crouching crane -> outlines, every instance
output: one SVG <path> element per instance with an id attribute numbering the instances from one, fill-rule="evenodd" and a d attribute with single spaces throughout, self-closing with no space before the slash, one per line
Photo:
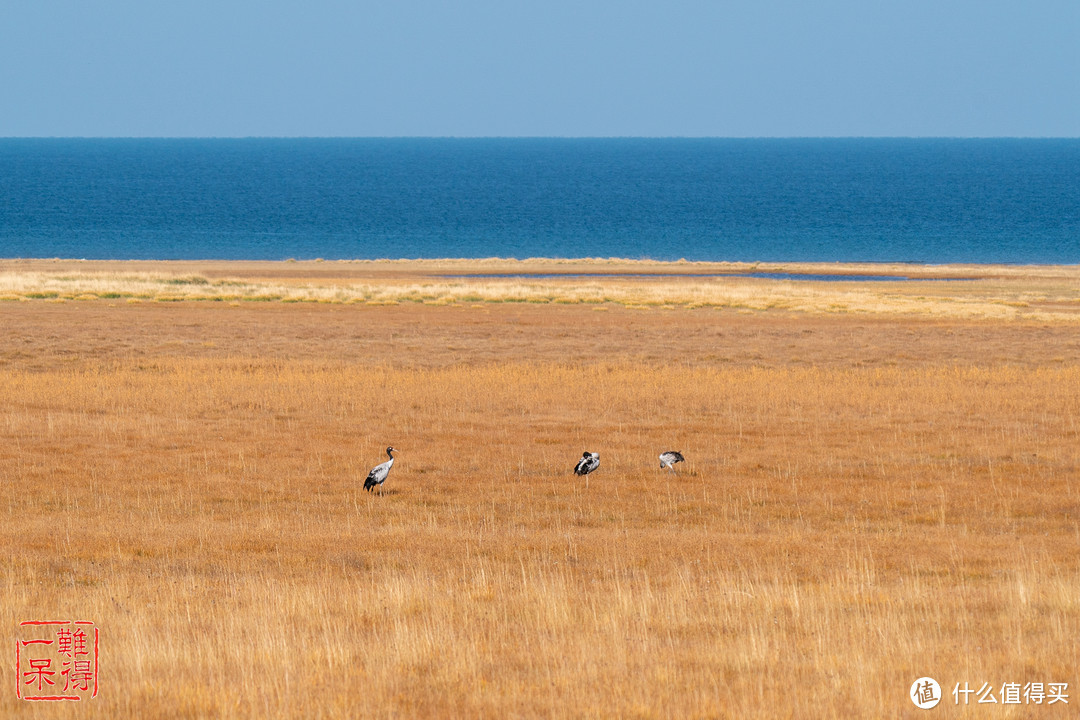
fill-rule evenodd
<path id="1" fill-rule="evenodd" d="M 679 451 L 667 451 L 659 454 L 660 465 L 661 469 L 667 468 L 673 472 L 675 471 L 673 466 L 677 463 L 686 461 L 684 457 Z"/>
<path id="2" fill-rule="evenodd" d="M 585 451 L 582 457 L 574 468 L 574 473 L 579 476 L 585 476 L 597 469 L 599 465 L 599 454 Z"/>

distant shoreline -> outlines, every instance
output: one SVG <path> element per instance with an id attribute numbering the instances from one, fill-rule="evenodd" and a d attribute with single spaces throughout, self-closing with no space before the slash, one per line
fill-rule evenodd
<path id="1" fill-rule="evenodd" d="M 471 258 L 467 257 L 351 259 L 281 259 L 101 259 L 26 257 L 0 258 L 0 272 L 16 268 L 52 270 L 65 267 L 86 271 L 138 271 L 161 269 L 184 270 L 195 267 L 232 268 L 242 272 L 290 269 L 306 271 L 313 269 L 332 274 L 334 268 L 349 276 L 359 273 L 405 272 L 442 275 L 446 272 L 482 272 L 486 274 L 579 274 L 585 270 L 594 274 L 743 275 L 754 273 L 799 273 L 829 275 L 904 275 L 916 278 L 945 277 L 957 274 L 980 277 L 990 274 L 1025 275 L 1059 271 L 1080 271 L 1080 264 L 1058 263 L 929 263 L 918 261 L 845 261 L 827 262 L 805 261 L 710 261 L 583 257 L 579 258 L 539 257 L 518 258 L 508 257 Z"/>

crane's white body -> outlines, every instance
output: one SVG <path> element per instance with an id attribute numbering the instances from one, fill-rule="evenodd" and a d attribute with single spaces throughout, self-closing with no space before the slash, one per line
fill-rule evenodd
<path id="1" fill-rule="evenodd" d="M 383 484 L 387 478 L 390 470 L 394 463 L 394 458 L 392 454 L 395 451 L 393 447 L 388 447 L 386 451 L 389 458 L 389 460 L 378 465 L 369 472 L 364 484 L 364 489 L 370 492 L 374 488 Z"/>

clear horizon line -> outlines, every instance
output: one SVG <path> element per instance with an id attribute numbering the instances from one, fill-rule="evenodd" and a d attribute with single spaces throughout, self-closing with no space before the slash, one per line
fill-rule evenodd
<path id="1" fill-rule="evenodd" d="M 1078 140 L 1080 136 L 1024 135 L 678 135 L 9 135 L 4 135 L 0 140 L 723 140 L 848 140 L 855 139 L 878 140 Z"/>

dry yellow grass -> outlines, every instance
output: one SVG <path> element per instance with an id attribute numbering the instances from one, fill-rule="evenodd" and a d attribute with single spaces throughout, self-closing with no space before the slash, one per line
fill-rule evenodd
<path id="1" fill-rule="evenodd" d="M 351 307 L 341 328 L 379 322 L 391 336 L 433 316 L 396 356 L 341 353 L 339 346 L 285 330 L 342 320 L 300 307 L 219 308 L 220 322 L 235 324 L 235 337 L 214 334 L 211 346 L 164 347 L 142 328 L 138 307 L 105 308 L 100 300 L 42 309 L 36 302 L 7 304 L 5 344 L 32 347 L 36 357 L 8 355 L 0 368 L 0 611 L 8 628 L 46 614 L 94 619 L 102 633 L 101 694 L 92 701 L 43 708 L 0 693 L 3 717 L 890 717 L 916 715 L 907 688 L 920 675 L 936 676 L 948 693 L 936 716 L 958 716 L 949 693 L 954 683 L 1069 682 L 1070 706 L 994 706 L 993 717 L 1063 717 L 1080 701 L 1075 659 L 1080 651 L 1080 451 L 1080 369 L 1071 337 L 1028 325 L 897 323 L 890 331 L 940 350 L 860 368 L 873 353 L 840 318 L 816 324 L 672 309 L 657 326 L 629 311 L 587 314 L 617 324 L 601 354 L 559 357 L 564 322 L 580 323 L 585 311 L 556 304 L 536 309 L 529 350 L 498 343 L 512 316 L 493 314 L 484 336 L 471 325 L 484 309 Z M 710 359 L 719 346 L 640 363 L 635 343 L 663 345 L 665 325 L 701 322 L 759 328 L 738 340 L 760 354 L 734 363 Z M 361 480 L 391 442 L 402 450 L 382 496 L 364 493 Z M 190 321 L 214 333 L 199 304 L 181 303 L 153 316 L 179 338 Z M 812 326 L 830 363 L 795 365 L 786 348 Z M 569 472 L 583 449 L 601 452 L 601 466 L 586 485 Z M 679 448 L 689 460 L 674 477 L 659 471 L 657 453 Z M 433 340 L 436 325 L 460 330 L 464 346 L 450 351 Z M 1007 359 L 1034 336 L 1049 344 L 1024 365 Z M 973 361 L 950 356 L 948 337 L 975 344 Z M 105 341 L 129 343 L 120 357 L 104 350 Z M 28 326 L 51 339 L 24 338 Z"/>

